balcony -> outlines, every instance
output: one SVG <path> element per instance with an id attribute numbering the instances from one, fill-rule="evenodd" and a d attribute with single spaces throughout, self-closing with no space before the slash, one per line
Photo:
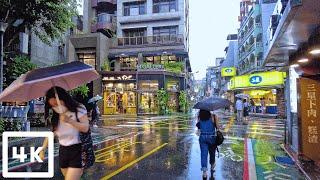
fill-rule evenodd
<path id="1" fill-rule="evenodd" d="M 99 3 L 110 3 L 115 5 L 116 3 L 117 5 L 117 0 L 91 0 L 91 3 L 92 7 L 97 7 Z"/>
<path id="2" fill-rule="evenodd" d="M 91 32 L 100 32 L 104 33 L 104 31 L 108 30 L 115 31 L 116 25 L 116 19 L 115 15 L 107 14 L 103 13 L 98 15 L 98 22 L 93 22 L 91 26 Z"/>
<path id="3" fill-rule="evenodd" d="M 184 44 L 184 40 L 183 35 L 168 35 L 164 36 L 149 36 L 131 37 L 127 37 L 117 38 L 117 43 L 116 47 L 138 46 L 146 46 L 169 45 L 182 45 Z"/>
<path id="4" fill-rule="evenodd" d="M 149 22 L 166 21 L 173 21 L 173 20 L 177 21 L 181 19 L 181 15 L 180 12 L 174 11 L 176 12 L 160 13 L 147 14 L 128 16 L 118 16 L 118 20 L 120 24 L 128 24 L 145 23 Z"/>

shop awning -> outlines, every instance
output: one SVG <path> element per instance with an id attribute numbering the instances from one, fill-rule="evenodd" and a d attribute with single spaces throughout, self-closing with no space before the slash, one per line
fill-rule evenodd
<path id="1" fill-rule="evenodd" d="M 302 43 L 307 42 L 309 37 L 317 26 L 319 25 L 320 10 L 320 3 L 316 0 L 289 0 L 287 6 L 282 15 L 278 26 L 265 56 L 263 64 L 267 67 L 273 67 L 284 66 L 288 65 L 289 55 L 300 47 Z"/>

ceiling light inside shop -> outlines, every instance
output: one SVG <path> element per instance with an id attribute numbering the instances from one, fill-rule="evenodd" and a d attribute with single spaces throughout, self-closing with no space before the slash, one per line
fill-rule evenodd
<path id="1" fill-rule="evenodd" d="M 294 68 L 299 67 L 299 64 L 292 64 L 290 67 Z"/>
<path id="2" fill-rule="evenodd" d="M 305 63 L 309 61 L 309 59 L 307 58 L 301 58 L 303 59 L 299 59 L 298 62 L 301 63 Z"/>
<path id="3" fill-rule="evenodd" d="M 313 49 L 309 51 L 310 54 L 315 55 L 320 55 L 320 48 L 316 48 L 318 49 Z"/>

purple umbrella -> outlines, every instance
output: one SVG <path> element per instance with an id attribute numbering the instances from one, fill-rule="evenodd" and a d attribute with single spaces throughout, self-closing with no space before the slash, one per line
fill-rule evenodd
<path id="1" fill-rule="evenodd" d="M 232 103 L 227 99 L 220 98 L 216 97 L 210 97 L 201 101 L 194 105 L 193 109 L 199 109 L 211 111 L 217 110 L 222 108 L 229 107 Z"/>
<path id="2" fill-rule="evenodd" d="M 79 86 L 87 83 L 99 78 L 99 75 L 95 69 L 90 66 L 78 61 L 73 62 L 64 64 L 51 67 L 36 69 L 28 72 L 22 75 L 16 80 L 0 94 L 0 102 L 6 101 L 9 102 L 25 102 L 36 98 L 45 96 L 45 94 L 51 87 L 55 86 L 59 86 L 67 90 L 71 90 Z"/>

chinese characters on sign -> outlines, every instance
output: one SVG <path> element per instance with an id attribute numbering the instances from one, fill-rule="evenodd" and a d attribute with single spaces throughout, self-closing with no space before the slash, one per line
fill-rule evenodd
<path id="1" fill-rule="evenodd" d="M 300 113 L 301 135 L 302 144 L 301 146 L 301 150 L 304 155 L 310 158 L 315 161 L 320 161 L 320 150 L 314 147 L 319 145 L 319 141 L 320 141 L 319 137 L 320 123 L 319 119 L 320 117 L 320 82 L 318 81 L 306 78 L 299 78 L 300 88 Z"/>

